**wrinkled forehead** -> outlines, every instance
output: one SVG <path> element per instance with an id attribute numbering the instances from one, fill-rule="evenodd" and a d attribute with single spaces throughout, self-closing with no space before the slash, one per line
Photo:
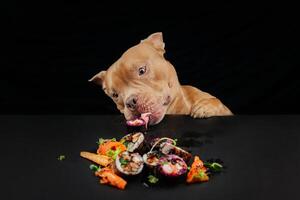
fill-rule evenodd
<path id="1" fill-rule="evenodd" d="M 142 63 L 142 61 L 140 60 L 136 60 L 125 63 L 120 60 L 119 60 L 113 64 L 107 71 L 106 77 L 105 80 L 105 84 L 106 88 L 117 90 L 121 90 L 123 89 L 122 87 L 126 86 L 129 82 L 129 81 L 133 80 L 134 77 L 133 76 L 135 69 L 136 62 L 137 63 Z"/>
<path id="2" fill-rule="evenodd" d="M 119 60 L 120 61 L 124 63 L 128 63 L 140 60 L 145 60 L 157 55 L 157 51 L 151 46 L 148 44 L 141 43 L 137 45 L 132 47 L 125 52 L 123 54 Z"/>
<path id="3" fill-rule="evenodd" d="M 147 45 L 139 44 L 129 49 L 110 67 L 107 71 L 105 83 L 106 87 L 112 88 L 113 87 L 121 87 L 125 85 L 130 81 L 133 80 L 135 72 L 139 66 L 145 65 L 149 62 L 151 57 L 155 56 L 156 51 Z M 122 88 L 117 88 L 120 89 Z"/>
<path id="4" fill-rule="evenodd" d="M 119 87 L 122 87 L 127 81 L 125 69 L 121 68 L 117 62 L 116 61 L 107 71 L 105 81 L 105 88 L 112 89 L 122 89 Z"/>

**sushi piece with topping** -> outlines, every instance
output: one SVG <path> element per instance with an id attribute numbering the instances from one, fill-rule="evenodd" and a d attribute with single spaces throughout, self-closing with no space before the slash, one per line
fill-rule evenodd
<path id="1" fill-rule="evenodd" d="M 145 138 L 143 133 L 139 132 L 135 133 L 129 134 L 123 137 L 120 141 L 122 143 L 126 146 L 128 152 L 133 152 L 139 149 L 143 146 L 143 143 Z"/>
<path id="2" fill-rule="evenodd" d="M 163 138 L 154 138 L 150 143 L 151 147 L 150 152 L 152 152 L 154 150 L 160 150 L 160 146 L 164 143 L 174 144 L 175 146 L 176 142 L 176 141 L 170 138 L 166 137 L 161 137 Z"/>
<path id="3" fill-rule="evenodd" d="M 168 142 L 163 142 L 165 143 L 161 143 L 160 148 L 161 153 L 164 154 L 174 154 L 184 159 L 185 162 L 188 162 L 191 158 L 192 157 L 191 153 L 188 152 Z"/>
<path id="4" fill-rule="evenodd" d="M 168 177 L 178 177 L 186 173 L 187 171 L 187 165 L 185 161 L 183 159 L 176 155 L 165 155 L 159 159 L 159 162 L 158 169 L 161 174 Z"/>
<path id="5" fill-rule="evenodd" d="M 159 162 L 160 154 L 159 156 L 158 152 L 152 151 L 153 152 L 149 152 L 143 155 L 143 160 L 146 165 L 151 168 L 158 166 Z"/>
<path id="6" fill-rule="evenodd" d="M 143 160 L 140 154 L 138 153 L 131 153 L 127 151 L 124 151 L 118 155 L 115 162 L 117 170 L 122 174 L 129 175 L 136 175 L 140 173 L 142 171 L 144 164 Z"/>
<path id="7" fill-rule="evenodd" d="M 145 134 L 145 140 L 143 146 L 146 151 L 147 149 L 147 152 L 151 150 L 152 148 L 152 151 L 156 151 L 159 152 L 160 146 L 161 143 L 165 142 L 169 142 L 173 144 L 174 143 L 172 139 L 167 138 L 163 138 L 155 137 L 154 135 L 150 134 Z"/>
<path id="8" fill-rule="evenodd" d="M 175 144 L 174 140 L 170 138 L 165 137 L 161 138 L 154 138 L 150 143 L 153 147 L 154 145 L 159 147 L 159 145 L 166 142 L 166 143 Z"/>

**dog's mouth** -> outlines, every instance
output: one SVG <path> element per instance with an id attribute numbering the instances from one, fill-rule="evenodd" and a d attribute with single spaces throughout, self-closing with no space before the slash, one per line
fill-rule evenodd
<path id="1" fill-rule="evenodd" d="M 143 113 L 139 116 L 141 117 L 138 117 L 132 120 L 129 120 L 126 122 L 128 126 L 145 126 L 146 128 L 146 130 L 150 119 L 150 117 L 151 113 Z"/>
<path id="2" fill-rule="evenodd" d="M 153 125 L 157 124 L 164 118 L 167 108 L 171 101 L 171 97 L 168 95 L 164 98 L 147 98 L 146 95 L 142 95 L 144 96 L 139 96 L 137 103 L 136 101 L 136 106 L 135 110 L 129 110 L 129 115 L 127 120 L 132 120 L 140 118 L 144 115 L 142 114 L 148 113 L 147 116 L 149 124 L 149 125 Z"/>
<path id="3" fill-rule="evenodd" d="M 148 117 L 148 124 L 150 125 L 154 125 L 158 123 L 162 120 L 163 117 L 152 114 L 151 113 Z"/>
<path id="4" fill-rule="evenodd" d="M 155 109 L 153 109 L 150 111 L 140 112 L 143 113 L 150 113 L 152 114 L 148 114 L 148 121 L 150 125 L 154 125 L 159 123 L 164 117 L 165 116 L 165 112 L 163 107 Z M 140 115 L 143 116 L 143 114 Z"/>
<path id="5" fill-rule="evenodd" d="M 138 111 L 134 113 L 131 113 L 129 117 L 128 115 L 127 118 L 125 114 L 126 120 L 131 121 L 138 119 L 142 119 L 141 120 L 146 122 L 149 125 L 153 125 L 157 124 L 164 118 L 165 112 L 165 108 L 163 107 L 155 109 L 143 109 Z"/>
<path id="6" fill-rule="evenodd" d="M 158 124 L 163 118 L 164 117 L 164 113 L 156 112 L 151 113 L 149 112 L 145 112 L 147 113 L 142 113 L 134 115 L 128 119 L 131 121 L 133 121 L 139 119 L 143 121 L 147 124 L 152 125 Z"/>
<path id="7" fill-rule="evenodd" d="M 157 124 L 162 120 L 164 116 L 166 111 L 166 107 L 160 104 L 153 104 L 150 106 L 140 106 L 137 108 L 138 114 L 139 112 L 141 117 L 143 114 L 144 113 L 150 113 L 152 114 L 148 114 L 147 118 L 148 116 L 149 125 L 153 125 Z"/>

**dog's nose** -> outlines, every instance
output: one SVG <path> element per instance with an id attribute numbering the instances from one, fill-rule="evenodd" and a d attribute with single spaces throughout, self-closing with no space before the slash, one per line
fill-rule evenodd
<path id="1" fill-rule="evenodd" d="M 131 110 L 135 110 L 136 109 L 137 101 L 137 97 L 135 96 L 131 96 L 127 98 L 126 103 L 126 107 Z"/>

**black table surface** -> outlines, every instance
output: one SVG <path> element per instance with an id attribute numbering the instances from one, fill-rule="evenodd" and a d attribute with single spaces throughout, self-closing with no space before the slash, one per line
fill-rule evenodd
<path id="1" fill-rule="evenodd" d="M 207 119 L 193 119 L 187 116 L 168 116 L 158 125 L 151 127 L 146 134 L 177 138 L 179 146 L 186 146 L 193 154 L 197 154 L 204 160 L 212 158 L 220 158 L 227 168 L 225 172 L 212 177 L 210 181 L 206 183 L 187 185 L 183 183 L 170 186 L 156 187 L 147 187 L 138 179 L 129 180 L 126 190 L 122 191 L 109 186 L 99 184 L 99 179 L 95 177 L 89 168 L 90 162 L 80 157 L 79 152 L 83 150 L 95 151 L 97 147 L 95 143 L 99 137 L 108 138 L 114 137 L 119 138 L 125 134 L 124 117 L 119 115 L 103 116 L 68 115 L 11 116 L 0 116 L 1 152 L 2 193 L 9 199 L 105 199 L 129 199 L 133 198 L 150 199 L 232 199 L 300 199 L 299 183 L 300 179 L 300 145 L 300 116 L 279 115 L 275 116 L 249 116 L 215 117 Z M 57 158 L 60 154 L 64 154 L 67 158 L 61 162 Z"/>

